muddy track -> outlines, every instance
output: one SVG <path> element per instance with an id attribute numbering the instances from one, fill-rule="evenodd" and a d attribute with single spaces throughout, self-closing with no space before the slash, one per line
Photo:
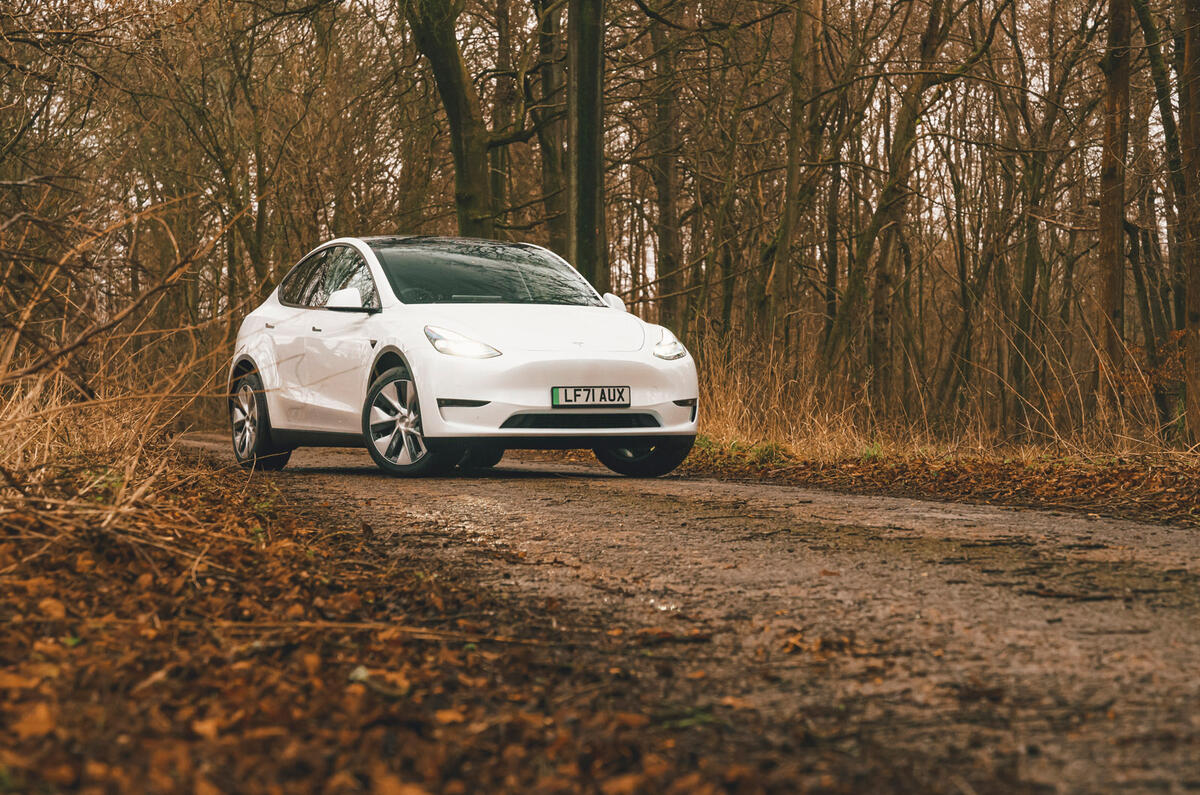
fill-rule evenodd
<path id="1" fill-rule="evenodd" d="M 1051 512 L 846 495 L 781 486 L 672 477 L 649 481 L 618 478 L 601 468 L 509 456 L 489 474 L 400 481 L 379 474 L 363 451 L 300 450 L 277 482 L 290 500 L 318 503 L 370 528 L 406 554 L 419 554 L 470 572 L 480 585 L 553 616 L 560 606 L 577 634 L 667 640 L 670 655 L 645 654 L 642 669 L 685 682 L 697 719 L 730 708 L 763 728 L 763 741 L 784 748 L 807 737 L 852 758 L 872 748 L 926 769 L 948 791 L 1184 791 L 1200 789 L 1200 538 L 1195 531 Z M 185 442 L 227 455 L 224 437 L 201 434 Z M 520 626 L 496 626 L 494 631 L 520 636 Z"/>

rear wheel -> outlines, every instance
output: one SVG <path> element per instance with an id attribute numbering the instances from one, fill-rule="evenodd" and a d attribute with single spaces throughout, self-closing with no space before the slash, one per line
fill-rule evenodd
<path id="1" fill-rule="evenodd" d="M 627 442 L 594 448 L 594 452 L 598 460 L 608 468 L 623 475 L 634 477 L 657 477 L 671 472 L 685 460 L 694 443 L 694 437 L 689 436 L 650 441 L 645 443 Z"/>
<path id="2" fill-rule="evenodd" d="M 393 368 L 381 374 L 369 388 L 363 414 L 363 431 L 369 453 L 379 467 L 390 474 L 405 476 L 419 476 L 444 473 L 453 467 L 462 456 L 462 449 L 450 447 L 425 438 L 422 427 L 420 405 L 415 383 L 404 368 Z"/>
<path id="3" fill-rule="evenodd" d="M 272 442 L 268 411 L 261 381 L 256 373 L 246 373 L 235 380 L 230 396 L 229 407 L 232 440 L 236 461 L 244 468 L 256 468 L 264 470 L 280 470 L 286 465 L 292 449 L 278 446 Z"/>

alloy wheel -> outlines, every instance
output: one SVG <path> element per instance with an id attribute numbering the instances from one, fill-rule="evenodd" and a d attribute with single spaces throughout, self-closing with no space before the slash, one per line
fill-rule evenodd
<path id="1" fill-rule="evenodd" d="M 401 379 L 386 384 L 380 389 L 372 403 L 370 414 L 370 429 L 371 441 L 381 456 L 394 465 L 410 465 L 420 460 L 429 453 L 422 431 L 415 384 L 410 380 Z"/>
<path id="2" fill-rule="evenodd" d="M 243 459 L 248 459 L 252 456 L 258 434 L 258 411 L 257 400 L 253 389 L 249 384 L 243 383 L 239 388 L 232 402 L 232 419 L 234 444 L 239 457 Z"/>

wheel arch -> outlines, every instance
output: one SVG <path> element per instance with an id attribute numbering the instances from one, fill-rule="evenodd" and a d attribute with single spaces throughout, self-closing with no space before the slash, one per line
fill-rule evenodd
<path id="1" fill-rule="evenodd" d="M 235 359 L 229 375 L 227 386 L 227 391 L 232 395 L 233 386 L 237 379 L 248 373 L 255 373 L 259 372 L 259 367 L 252 357 L 247 354 L 243 354 Z"/>
<path id="2" fill-rule="evenodd" d="M 376 356 L 372 364 L 367 383 L 368 389 L 383 372 L 396 367 L 402 367 L 411 377 L 413 371 L 407 359 L 399 349 L 393 346 L 386 346 Z"/>

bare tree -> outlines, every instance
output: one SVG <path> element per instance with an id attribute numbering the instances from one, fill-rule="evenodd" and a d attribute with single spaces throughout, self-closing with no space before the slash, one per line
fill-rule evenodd
<path id="1" fill-rule="evenodd" d="M 570 0 L 568 7 L 568 136 L 569 190 L 568 213 L 571 222 L 569 242 L 570 257 L 580 272 L 601 290 L 609 288 L 604 210 L 604 127 L 603 104 L 604 44 L 604 0 Z"/>
<path id="2" fill-rule="evenodd" d="M 460 234 L 486 238 L 494 237 L 494 213 L 488 153 L 490 138 L 478 95 L 459 48 L 457 23 L 464 6 L 464 0 L 409 0 L 404 7 L 418 46 L 428 60 L 434 75 L 449 126 L 455 173 L 455 204 Z"/>
<path id="3" fill-rule="evenodd" d="M 1125 250 L 1125 182 L 1129 127 L 1130 33 L 1130 0 L 1110 0 L 1107 45 L 1101 68 L 1105 75 L 1104 138 L 1100 180 L 1099 223 L 1099 257 L 1102 270 L 1099 306 L 1100 312 L 1099 326 L 1103 339 L 1101 362 L 1102 389 L 1119 386 L 1119 368 L 1124 356 Z"/>

